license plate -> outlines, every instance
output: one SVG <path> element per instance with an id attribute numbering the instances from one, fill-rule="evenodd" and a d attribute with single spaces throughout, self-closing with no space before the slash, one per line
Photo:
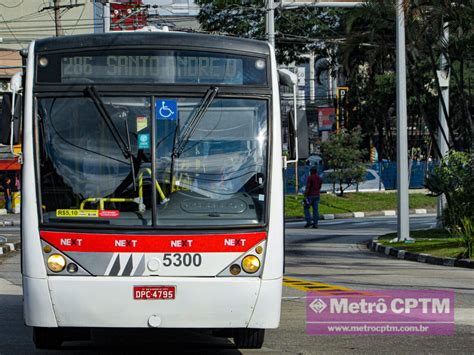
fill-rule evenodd
<path id="1" fill-rule="evenodd" d="M 133 295 L 134 299 L 139 300 L 168 299 L 175 299 L 176 291 L 176 286 L 134 286 L 133 291 Z"/>

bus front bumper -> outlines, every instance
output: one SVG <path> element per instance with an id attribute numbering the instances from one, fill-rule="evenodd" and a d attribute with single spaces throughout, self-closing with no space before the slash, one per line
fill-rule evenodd
<path id="1" fill-rule="evenodd" d="M 264 280 L 257 278 L 207 278 L 119 277 L 71 277 L 59 276 L 37 279 L 23 276 L 25 321 L 27 325 L 41 327 L 70 327 L 143 328 L 157 327 L 168 328 L 277 328 L 279 323 L 281 302 L 282 279 Z M 175 299 L 170 300 L 158 299 L 138 300 L 134 298 L 133 290 L 135 286 L 176 286 Z"/>

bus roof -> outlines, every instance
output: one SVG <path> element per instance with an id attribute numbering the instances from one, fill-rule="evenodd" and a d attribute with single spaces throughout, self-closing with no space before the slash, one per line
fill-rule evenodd
<path id="1" fill-rule="evenodd" d="M 179 32 L 108 32 L 110 33 L 77 35 L 57 37 L 53 37 L 37 40 L 35 43 L 35 51 L 39 52 L 63 50 L 76 50 L 97 48 L 112 47 L 163 47 L 174 47 L 178 45 L 181 48 L 189 48 L 193 47 L 248 52 L 267 55 L 270 53 L 269 46 L 267 42 L 224 36 Z"/>

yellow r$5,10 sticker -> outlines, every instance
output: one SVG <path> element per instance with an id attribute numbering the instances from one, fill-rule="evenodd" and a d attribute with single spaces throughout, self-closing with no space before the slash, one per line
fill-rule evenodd
<path id="1" fill-rule="evenodd" d="M 85 210 L 65 209 L 59 209 L 57 210 L 56 211 L 56 217 L 69 217 L 90 218 L 95 218 L 99 217 L 99 213 L 98 210 Z"/>

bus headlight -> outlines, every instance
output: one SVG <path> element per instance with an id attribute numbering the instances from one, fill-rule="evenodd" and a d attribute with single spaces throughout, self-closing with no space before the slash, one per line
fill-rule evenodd
<path id="1" fill-rule="evenodd" d="M 252 255 L 247 255 L 242 261 L 242 268 L 243 268 L 245 272 L 252 274 L 258 271 L 260 267 L 260 261 L 256 256 Z"/>
<path id="2" fill-rule="evenodd" d="M 65 269 L 66 264 L 66 260 L 62 255 L 58 254 L 53 254 L 49 256 L 47 261 L 48 267 L 51 271 L 56 272 L 60 272 Z"/>
<path id="3" fill-rule="evenodd" d="M 40 67 L 44 67 L 43 68 L 47 66 L 48 64 L 48 59 L 46 57 L 43 57 L 39 58 L 39 63 Z"/>

